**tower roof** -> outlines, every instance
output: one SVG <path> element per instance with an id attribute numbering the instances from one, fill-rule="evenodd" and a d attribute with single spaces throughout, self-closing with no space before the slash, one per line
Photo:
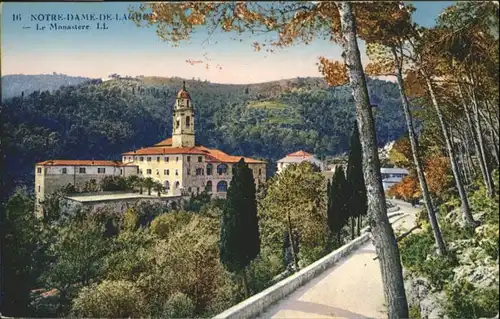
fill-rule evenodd
<path id="1" fill-rule="evenodd" d="M 184 80 L 183 82 L 183 88 L 178 92 L 177 97 L 179 99 L 190 99 L 190 96 L 186 89 L 185 82 Z"/>

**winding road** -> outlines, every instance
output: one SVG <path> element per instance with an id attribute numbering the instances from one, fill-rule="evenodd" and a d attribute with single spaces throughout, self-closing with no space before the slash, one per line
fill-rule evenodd
<path id="1" fill-rule="evenodd" d="M 336 265 L 308 283 L 301 287 L 281 301 L 273 305 L 265 312 L 261 314 L 259 318 L 356 318 L 386 318 L 383 289 L 379 261 L 373 260 L 376 256 L 375 248 L 372 243 L 368 242 Z M 399 206 L 403 214 L 392 218 L 391 223 L 396 234 L 412 228 L 415 224 L 415 215 L 420 209 L 411 207 L 407 202 L 391 200 L 394 204 Z"/>

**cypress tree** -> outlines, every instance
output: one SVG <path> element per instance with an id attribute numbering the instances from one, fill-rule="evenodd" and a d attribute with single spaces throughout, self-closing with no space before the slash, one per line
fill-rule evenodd
<path id="1" fill-rule="evenodd" d="M 355 121 L 353 132 L 351 136 L 347 172 L 347 179 L 349 196 L 348 207 L 351 220 L 351 229 L 352 239 L 355 239 L 355 221 L 357 218 L 357 233 L 360 234 L 361 220 L 361 216 L 366 215 L 367 213 L 367 201 L 366 188 L 363 173 L 362 156 L 362 152 L 357 121 Z"/>
<path id="2" fill-rule="evenodd" d="M 252 172 L 242 158 L 235 166 L 233 177 L 227 192 L 227 196 L 223 211 L 221 224 L 220 239 L 220 259 L 225 268 L 229 271 L 240 275 L 243 281 L 246 296 L 249 297 L 249 290 L 245 270 L 249 264 L 260 252 L 260 236 L 258 226 L 256 197 L 255 184 Z"/>
<path id="3" fill-rule="evenodd" d="M 348 218 L 348 202 L 347 183 L 343 169 L 340 167 L 335 170 L 331 184 L 328 181 L 328 196 L 327 219 L 328 226 L 332 234 L 336 237 L 337 245 L 341 245 L 341 230 L 346 223 Z"/>

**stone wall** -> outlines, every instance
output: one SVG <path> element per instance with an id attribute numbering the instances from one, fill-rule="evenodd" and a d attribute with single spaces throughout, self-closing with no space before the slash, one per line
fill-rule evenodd
<path id="1" fill-rule="evenodd" d="M 183 197 L 180 196 L 176 197 L 150 197 L 134 198 L 111 200 L 99 201 L 85 202 L 81 202 L 73 200 L 66 198 L 64 205 L 70 209 L 75 209 L 81 207 L 89 208 L 93 211 L 105 208 L 115 213 L 124 213 L 127 209 L 136 205 L 142 202 L 159 203 L 163 203 L 169 209 L 174 207 L 178 208 L 182 207 Z M 174 206 L 171 205 L 175 202 Z"/>

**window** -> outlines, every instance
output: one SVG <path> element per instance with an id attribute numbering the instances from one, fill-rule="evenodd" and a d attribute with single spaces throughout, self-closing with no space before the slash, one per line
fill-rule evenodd
<path id="1" fill-rule="evenodd" d="M 139 174 L 143 175 L 141 174 L 143 174 L 143 170 L 141 169 L 140 168 Z"/>
<path id="2" fill-rule="evenodd" d="M 203 175 L 203 169 L 201 168 L 196 168 L 196 175 L 198 176 L 199 175 Z"/>
<path id="3" fill-rule="evenodd" d="M 120 175 L 123 175 L 123 169 L 120 169 Z"/>
<path id="4" fill-rule="evenodd" d="M 176 122 L 176 128 L 179 128 L 180 124 L 180 122 L 178 119 Z"/>
<path id="5" fill-rule="evenodd" d="M 147 169 L 147 174 L 150 175 L 151 175 L 151 169 Z"/>
<path id="6" fill-rule="evenodd" d="M 190 162 L 190 156 L 187 156 L 187 162 Z"/>
<path id="7" fill-rule="evenodd" d="M 207 181 L 205 188 L 205 190 L 209 193 L 213 192 L 212 191 L 212 181 Z"/>
<path id="8" fill-rule="evenodd" d="M 200 187 L 197 187 L 197 195 L 200 191 Z"/>
<path id="9" fill-rule="evenodd" d="M 150 162 L 151 161 L 151 157 L 147 157 L 147 162 Z"/>
<path id="10" fill-rule="evenodd" d="M 165 181 L 164 184 L 165 189 L 168 190 L 170 189 L 170 185 L 169 181 Z"/>
<path id="11" fill-rule="evenodd" d="M 164 170 L 164 175 L 169 175 L 169 170 L 167 169 Z"/>
<path id="12" fill-rule="evenodd" d="M 226 174 L 227 172 L 227 168 L 228 168 L 226 164 L 219 164 L 217 167 L 217 173 L 220 175 Z"/>
<path id="13" fill-rule="evenodd" d="M 67 168 L 62 168 L 62 174 L 67 174 Z"/>
<path id="14" fill-rule="evenodd" d="M 157 160 L 157 162 L 160 162 L 160 157 L 158 155 Z"/>
<path id="15" fill-rule="evenodd" d="M 212 171 L 213 167 L 212 164 L 207 164 L 206 169 L 206 175 L 212 175 Z"/>
<path id="16" fill-rule="evenodd" d="M 156 169 L 156 175 L 160 175 L 159 171 L 160 170 Z"/>
<path id="17" fill-rule="evenodd" d="M 85 174 L 86 172 L 86 168 L 82 167 L 79 168 L 79 173 L 81 174 Z"/>
<path id="18" fill-rule="evenodd" d="M 225 181 L 220 181 L 219 183 L 218 181 L 217 188 L 217 192 L 226 192 L 227 190 L 227 182 Z"/>
<path id="19" fill-rule="evenodd" d="M 105 168 L 98 168 L 98 174 L 105 174 Z"/>
<path id="20" fill-rule="evenodd" d="M 167 156 L 165 156 L 164 159 L 165 162 L 169 162 L 169 157 Z"/>
<path id="21" fill-rule="evenodd" d="M 42 168 L 40 167 L 37 168 L 37 173 L 40 174 L 42 173 Z"/>
<path id="22" fill-rule="evenodd" d="M 189 129 L 190 125 L 190 117 L 188 116 L 186 116 L 186 127 L 188 127 Z"/>
<path id="23" fill-rule="evenodd" d="M 179 181 L 176 181 L 175 183 L 175 187 L 176 189 L 179 188 L 180 184 Z"/>
<path id="24" fill-rule="evenodd" d="M 139 168 L 137 168 L 137 174 L 140 174 L 141 172 Z"/>
<path id="25" fill-rule="evenodd" d="M 41 188 L 39 184 L 38 186 L 38 192 L 42 191 L 41 190 Z"/>
<path id="26" fill-rule="evenodd" d="M 175 175 L 178 175 L 178 169 L 175 170 Z"/>
<path id="27" fill-rule="evenodd" d="M 198 156 L 198 162 L 201 163 L 202 161 L 202 156 Z"/>
<path id="28" fill-rule="evenodd" d="M 187 171 L 187 175 L 190 175 L 190 169 L 188 167 Z"/>
<path id="29" fill-rule="evenodd" d="M 141 163 L 142 162 L 144 161 L 144 157 L 141 156 L 140 159 Z"/>
<path id="30" fill-rule="evenodd" d="M 262 175 L 262 169 L 259 169 L 259 176 Z"/>
<path id="31" fill-rule="evenodd" d="M 178 162 L 179 158 L 180 157 L 176 157 L 176 162 Z"/>
<path id="32" fill-rule="evenodd" d="M 192 188 L 190 187 L 188 187 L 188 192 L 191 192 L 192 190 Z"/>

